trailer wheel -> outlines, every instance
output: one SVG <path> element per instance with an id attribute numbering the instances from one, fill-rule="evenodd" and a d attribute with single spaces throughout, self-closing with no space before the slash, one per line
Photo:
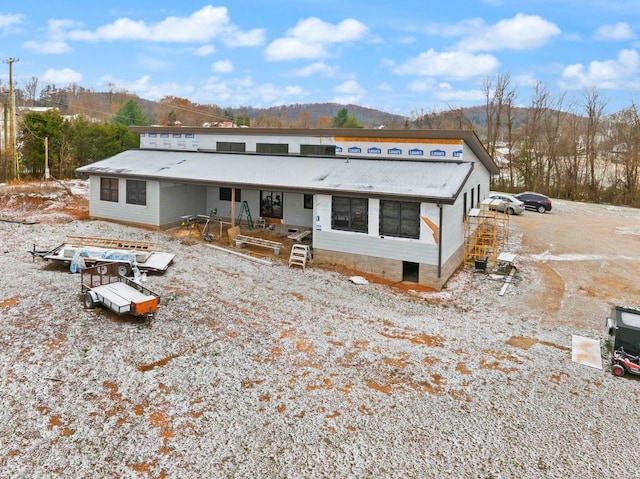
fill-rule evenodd
<path id="1" fill-rule="evenodd" d="M 84 302 L 86 310 L 87 309 L 93 309 L 96 307 L 97 299 L 94 292 L 93 292 L 89 290 L 85 292 Z"/>
<path id="2" fill-rule="evenodd" d="M 612 366 L 612 373 L 614 376 L 621 377 L 625 374 L 625 368 L 618 364 L 616 364 Z"/>
<path id="3" fill-rule="evenodd" d="M 130 275 L 131 271 L 131 265 L 128 263 L 118 263 L 118 265 L 117 270 L 119 275 L 127 277 Z"/>

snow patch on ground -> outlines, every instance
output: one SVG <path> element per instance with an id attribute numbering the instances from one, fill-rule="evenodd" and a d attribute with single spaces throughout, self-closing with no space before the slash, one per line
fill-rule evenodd
<path id="1" fill-rule="evenodd" d="M 572 334 L 601 340 L 606 358 L 605 332 L 537 321 L 537 313 L 512 314 L 513 306 L 539 294 L 539 281 L 528 257 L 517 234 L 511 236 L 509 250 L 517 254 L 518 276 L 528 281 L 516 281 L 499 297 L 503 282 L 465 269 L 455 275 L 441 292 L 406 291 L 373 282 L 355 285 L 344 275 L 315 267 L 291 268 L 281 259 L 269 267 L 210 247 L 201 241 L 106 222 L 71 220 L 49 205 L 38 212 L 2 209 L 2 217 L 37 217 L 39 224 L 0 222 L 0 316 L 3 322 L 0 337 L 0 468 L 2 477 L 179 477 L 183 478 L 468 477 L 626 477 L 638 467 L 634 454 L 611 454 L 611 436 L 638 439 L 638 425 L 628 415 L 611 412 L 637 410 L 638 384 L 571 361 Z M 162 295 L 157 317 L 147 322 L 83 308 L 79 278 L 65 267 L 31 259 L 28 249 L 59 245 L 67 235 L 136 239 L 160 243 L 177 257 L 165 275 L 149 275 L 146 286 Z M 558 206 L 571 215 L 589 207 L 567 203 Z M 86 183 L 72 182 L 74 194 L 87 194 Z"/>

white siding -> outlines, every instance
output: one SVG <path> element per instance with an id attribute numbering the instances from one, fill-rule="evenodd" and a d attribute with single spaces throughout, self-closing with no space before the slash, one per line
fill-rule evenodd
<path id="1" fill-rule="evenodd" d="M 206 187 L 201 186 L 163 182 L 160 187 L 160 226 L 175 223 L 181 221 L 181 216 L 199 214 L 208 214 L 208 210 L 206 210 Z"/>
<path id="2" fill-rule="evenodd" d="M 284 223 L 287 224 L 310 228 L 313 226 L 313 209 L 304 209 L 304 194 L 292 193 L 284 193 Z"/>
<path id="3" fill-rule="evenodd" d="M 118 202 L 100 201 L 100 176 L 90 175 L 90 215 L 93 217 L 114 219 L 123 222 L 147 225 L 156 227 L 159 226 L 159 185 L 157 181 L 149 180 L 146 181 L 146 205 L 132 205 L 126 203 L 126 178 L 119 178 L 119 198 Z M 139 181 L 139 178 L 131 178 Z"/>
<path id="4" fill-rule="evenodd" d="M 369 199 L 369 227 L 368 234 L 335 230 L 331 230 L 331 196 L 325 195 L 316 195 L 315 201 L 316 217 L 316 229 L 314 237 L 313 247 L 319 249 L 371 256 L 382 258 L 438 265 L 438 250 L 439 210 L 437 205 L 425 203 L 421 204 L 420 215 L 430 221 L 420 221 L 420 239 L 402 238 L 387 236 L 383 237 L 379 236 L 379 213 L 380 203 L 378 199 Z"/>

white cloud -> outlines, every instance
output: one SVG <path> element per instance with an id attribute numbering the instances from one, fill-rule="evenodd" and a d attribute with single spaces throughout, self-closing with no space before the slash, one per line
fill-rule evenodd
<path id="1" fill-rule="evenodd" d="M 485 101 L 486 99 L 482 90 L 477 89 L 473 90 L 459 90 L 444 88 L 434 92 L 434 96 L 441 101 L 452 102 L 450 101 L 475 103 Z"/>
<path id="2" fill-rule="evenodd" d="M 332 102 L 343 104 L 351 104 L 360 102 L 363 97 L 368 91 L 362 87 L 354 80 L 349 80 L 333 88 L 339 95 L 333 98 Z"/>
<path id="3" fill-rule="evenodd" d="M 413 82 L 406 87 L 414 93 L 428 94 L 433 98 L 441 102 L 452 102 L 450 101 L 460 102 L 475 103 L 484 101 L 485 97 L 483 91 L 479 89 L 475 89 L 467 90 L 454 88 L 454 86 L 447 82 L 442 82 L 438 83 L 432 79 L 429 78 L 425 79 L 420 79 Z"/>
<path id="4" fill-rule="evenodd" d="M 274 40 L 267 48 L 265 52 L 267 59 L 276 61 L 287 60 L 323 58 L 329 56 L 329 46 L 336 44 L 342 44 L 357 41 L 364 39 L 370 29 L 355 19 L 347 19 L 335 25 L 325 22 L 317 18 L 313 17 L 299 21 L 297 25 L 287 32 L 287 36 Z"/>
<path id="5" fill-rule="evenodd" d="M 205 98 L 207 103 L 213 103 L 226 106 L 232 106 L 251 105 L 257 107 L 264 107 L 301 102 L 306 95 L 305 91 L 299 86 L 288 86 L 280 87 L 269 83 L 261 85 L 253 83 L 252 78 L 248 77 L 223 81 L 216 77 L 212 77 L 207 80 L 206 84 L 198 88 L 198 93 Z"/>
<path id="6" fill-rule="evenodd" d="M 71 52 L 72 49 L 65 39 L 65 30 L 78 24 L 71 20 L 48 20 L 48 39 L 44 41 L 31 40 L 24 42 L 24 47 L 35 52 L 45 54 L 58 54 Z"/>
<path id="7" fill-rule="evenodd" d="M 267 48 L 265 53 L 268 60 L 276 61 L 283 60 L 308 59 L 314 59 L 328 56 L 327 52 L 324 45 L 319 43 L 305 43 L 299 39 L 295 38 L 280 38 L 273 41 Z"/>
<path id="8" fill-rule="evenodd" d="M 300 21 L 294 28 L 290 30 L 290 35 L 306 42 L 315 43 L 341 43 L 358 40 L 362 39 L 369 29 L 360 22 L 354 19 L 346 19 L 336 25 L 331 24 L 314 17 Z"/>
<path id="9" fill-rule="evenodd" d="M 0 14 L 0 32 L 5 35 L 13 31 L 18 25 L 22 24 L 24 19 L 24 15 L 20 14 Z"/>
<path id="10" fill-rule="evenodd" d="M 208 44 L 209 45 L 204 45 L 199 47 L 194 51 L 194 55 L 203 57 L 208 56 L 214 53 L 215 53 L 216 49 L 215 46 Z"/>
<path id="11" fill-rule="evenodd" d="M 299 77 L 310 77 L 316 75 L 324 77 L 332 77 L 336 74 L 339 69 L 338 67 L 329 66 L 323 62 L 315 62 L 303 68 L 297 70 L 293 73 Z"/>
<path id="12" fill-rule="evenodd" d="M 92 41 L 109 40 L 132 40 L 139 41 L 192 43 L 203 42 L 208 42 L 217 37 L 238 46 L 254 45 L 263 42 L 263 30 L 255 30 L 245 33 L 241 32 L 231 24 L 226 7 L 215 7 L 208 5 L 195 12 L 188 17 L 168 17 L 161 21 L 154 24 L 149 24 L 144 21 L 127 18 L 121 18 L 110 24 L 99 27 L 94 31 L 76 29 L 68 32 L 68 37 L 75 40 Z"/>
<path id="13" fill-rule="evenodd" d="M 194 89 L 192 85 L 187 85 L 170 82 L 155 84 L 151 82 L 151 77 L 147 75 L 133 81 L 128 81 L 115 78 L 109 75 L 105 75 L 100 80 L 100 84 L 106 87 L 110 84 L 116 85 L 118 89 L 123 89 L 144 98 L 151 100 L 158 101 L 164 97 L 168 96 L 172 96 L 184 98 L 188 98 L 194 93 Z"/>
<path id="14" fill-rule="evenodd" d="M 473 18 L 471 19 L 465 19 L 455 24 L 448 25 L 438 24 L 431 24 L 426 26 L 425 31 L 428 35 L 443 37 L 458 37 L 468 35 L 471 30 L 473 32 L 478 31 L 482 32 L 488 28 L 484 21 L 480 18 Z"/>
<path id="15" fill-rule="evenodd" d="M 635 38 L 635 34 L 629 25 L 624 22 L 619 22 L 612 25 L 602 25 L 594 34 L 594 38 L 598 40 L 612 41 L 629 40 Z"/>
<path id="16" fill-rule="evenodd" d="M 394 68 L 394 73 L 404 75 L 437 76 L 441 76 L 455 78 L 467 78 L 477 76 L 484 76 L 492 73 L 499 65 L 498 60 L 493 56 L 489 54 L 477 55 L 465 52 L 447 52 L 439 53 L 431 49 L 416 57 L 410 58 L 404 63 Z"/>
<path id="17" fill-rule="evenodd" d="M 640 56 L 636 50 L 621 50 L 618 55 L 617 59 L 604 61 L 591 61 L 587 69 L 583 64 L 575 64 L 567 66 L 562 73 L 562 79 L 559 84 L 564 88 L 573 89 L 587 87 L 595 87 L 605 89 L 613 89 L 617 88 L 628 89 L 629 85 L 629 80 L 637 76 L 640 71 Z"/>
<path id="18" fill-rule="evenodd" d="M 387 92 L 391 92 L 393 91 L 393 87 L 390 83 L 384 82 L 380 84 L 376 87 L 376 88 L 381 91 Z"/>
<path id="19" fill-rule="evenodd" d="M 234 67 L 232 62 L 228 60 L 222 60 L 220 61 L 214 62 L 211 67 L 211 68 L 213 72 L 222 73 L 228 73 L 233 71 Z"/>
<path id="20" fill-rule="evenodd" d="M 65 68 L 60 70 L 50 69 L 45 72 L 42 77 L 42 80 L 48 83 L 59 85 L 66 85 L 76 83 L 80 83 L 83 78 L 81 74 L 69 68 Z"/>
<path id="21" fill-rule="evenodd" d="M 519 13 L 513 18 L 502 20 L 484 29 L 474 31 L 459 43 L 460 48 L 470 51 L 486 51 L 507 49 L 514 50 L 526 50 L 538 48 L 546 44 L 551 38 L 560 34 L 560 29 L 553 23 L 548 21 L 537 15 L 527 15 Z"/>
<path id="22" fill-rule="evenodd" d="M 349 80 L 335 87 L 334 91 L 341 93 L 353 94 L 362 95 L 366 93 L 366 89 L 362 87 L 354 80 Z"/>
<path id="23" fill-rule="evenodd" d="M 23 46 L 28 49 L 38 53 L 47 54 L 56 54 L 67 53 L 71 51 L 70 46 L 66 42 L 62 41 L 46 41 L 42 42 L 32 41 L 26 41 Z"/>
<path id="24" fill-rule="evenodd" d="M 264 29 L 255 29 L 247 32 L 243 32 L 233 27 L 224 35 L 220 37 L 222 42 L 229 46 L 240 47 L 250 47 L 263 45 L 265 41 L 265 33 Z"/>
<path id="25" fill-rule="evenodd" d="M 482 19 L 476 18 L 464 20 L 456 24 L 446 26 L 438 25 L 427 26 L 426 33 L 442 37 L 462 37 L 455 49 L 467 51 L 491 51 L 507 49 L 514 50 L 526 50 L 538 48 L 546 44 L 551 38 L 560 34 L 560 29 L 553 23 L 548 21 L 537 15 L 526 15 L 518 12 L 515 17 L 501 20 L 492 25 L 487 25 Z"/>

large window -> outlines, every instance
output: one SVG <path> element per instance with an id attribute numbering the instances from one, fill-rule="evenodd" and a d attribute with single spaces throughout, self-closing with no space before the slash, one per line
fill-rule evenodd
<path id="1" fill-rule="evenodd" d="M 115 202 L 119 202 L 119 178 L 100 178 L 100 200 L 104 201 Z"/>
<path id="2" fill-rule="evenodd" d="M 283 219 L 283 192 L 267 191 L 261 191 L 260 216 L 266 218 L 276 218 Z"/>
<path id="3" fill-rule="evenodd" d="M 220 189 L 219 200 L 224 201 L 231 201 L 232 197 L 232 189 L 230 188 L 221 187 Z M 235 199 L 236 203 L 241 201 L 241 190 L 236 188 L 235 193 Z"/>
<path id="4" fill-rule="evenodd" d="M 300 147 L 301 155 L 308 155 L 331 156 L 335 156 L 336 150 L 335 145 L 301 145 Z"/>
<path id="5" fill-rule="evenodd" d="M 216 142 L 216 151 L 223 152 L 246 152 L 246 144 L 238 142 Z"/>
<path id="6" fill-rule="evenodd" d="M 410 238 L 419 238 L 420 228 L 420 204 L 413 202 L 388 201 L 382 200 L 380 203 L 380 236 L 390 236 Z"/>
<path id="7" fill-rule="evenodd" d="M 277 154 L 287 154 L 289 150 L 289 144 L 279 144 L 261 143 L 256 143 L 256 153 Z"/>
<path id="8" fill-rule="evenodd" d="M 368 199 L 341 197 L 332 197 L 332 229 L 368 233 Z"/>
<path id="9" fill-rule="evenodd" d="M 127 180 L 126 185 L 126 200 L 127 204 L 142 205 L 146 205 L 146 181 L 132 180 Z"/>

